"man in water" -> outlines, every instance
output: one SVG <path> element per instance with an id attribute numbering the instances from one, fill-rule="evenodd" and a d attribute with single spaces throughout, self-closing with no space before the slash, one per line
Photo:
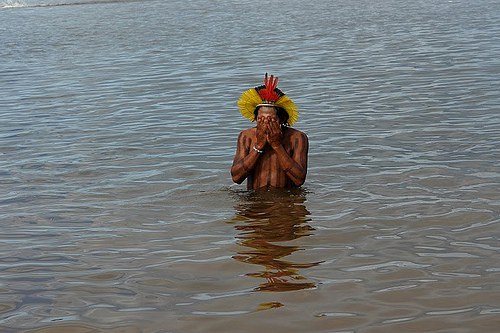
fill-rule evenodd
<path id="1" fill-rule="evenodd" d="M 278 78 L 271 75 L 269 80 L 266 72 L 264 85 L 245 91 L 238 102 L 238 106 L 242 115 L 252 121 L 256 121 L 258 126 L 244 130 L 239 134 L 236 152 L 231 169 L 232 180 L 240 185 L 247 178 L 247 189 L 256 190 L 260 189 L 283 188 L 288 189 L 301 186 L 304 182 L 307 174 L 308 140 L 306 134 L 290 127 L 298 119 L 298 110 L 296 106 L 277 86 Z"/>

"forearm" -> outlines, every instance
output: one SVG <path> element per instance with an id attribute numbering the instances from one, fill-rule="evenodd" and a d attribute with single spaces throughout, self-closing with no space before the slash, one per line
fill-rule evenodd
<path id="1" fill-rule="evenodd" d="M 307 170 L 290 156 L 288 155 L 286 151 L 281 144 L 272 147 L 277 155 L 280 166 L 285 172 L 290 179 L 296 186 L 300 186 L 304 183 L 306 176 Z"/>
<path id="2" fill-rule="evenodd" d="M 234 161 L 231 170 L 231 175 L 234 182 L 239 184 L 243 182 L 253 170 L 258 159 L 260 155 L 256 150 L 250 149 L 249 154 L 239 159 Z"/>

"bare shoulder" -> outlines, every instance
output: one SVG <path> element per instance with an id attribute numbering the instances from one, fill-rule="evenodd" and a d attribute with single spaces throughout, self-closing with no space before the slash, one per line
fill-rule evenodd
<path id="1" fill-rule="evenodd" d="M 289 135 L 291 139 L 292 138 L 296 138 L 302 140 L 306 140 L 307 142 L 308 138 L 307 135 L 303 132 L 294 128 L 290 127 L 287 130 L 287 135 Z"/>
<path id="2" fill-rule="evenodd" d="M 246 145 L 248 144 L 255 139 L 256 135 L 256 128 L 247 128 L 249 129 L 242 130 L 239 135 L 238 138 L 238 142 L 239 142 Z"/>
<path id="3" fill-rule="evenodd" d="M 240 138 L 254 137 L 256 134 L 256 129 L 255 127 L 253 128 L 249 128 L 241 131 L 239 137 L 240 135 Z"/>

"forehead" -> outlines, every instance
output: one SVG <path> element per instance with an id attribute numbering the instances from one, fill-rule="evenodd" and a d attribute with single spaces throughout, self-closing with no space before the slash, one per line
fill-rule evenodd
<path id="1" fill-rule="evenodd" d="M 258 113 L 259 115 L 268 116 L 277 116 L 277 112 L 276 108 L 268 106 L 263 106 L 259 108 Z"/>

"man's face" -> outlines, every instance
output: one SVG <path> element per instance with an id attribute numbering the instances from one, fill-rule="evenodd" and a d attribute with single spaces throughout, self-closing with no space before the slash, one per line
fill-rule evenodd
<path id="1" fill-rule="evenodd" d="M 278 121 L 279 123 L 279 118 L 277 114 L 277 110 L 273 107 L 267 106 L 263 106 L 259 108 L 257 116 L 257 122 L 260 123 L 264 123 L 272 121 Z"/>

